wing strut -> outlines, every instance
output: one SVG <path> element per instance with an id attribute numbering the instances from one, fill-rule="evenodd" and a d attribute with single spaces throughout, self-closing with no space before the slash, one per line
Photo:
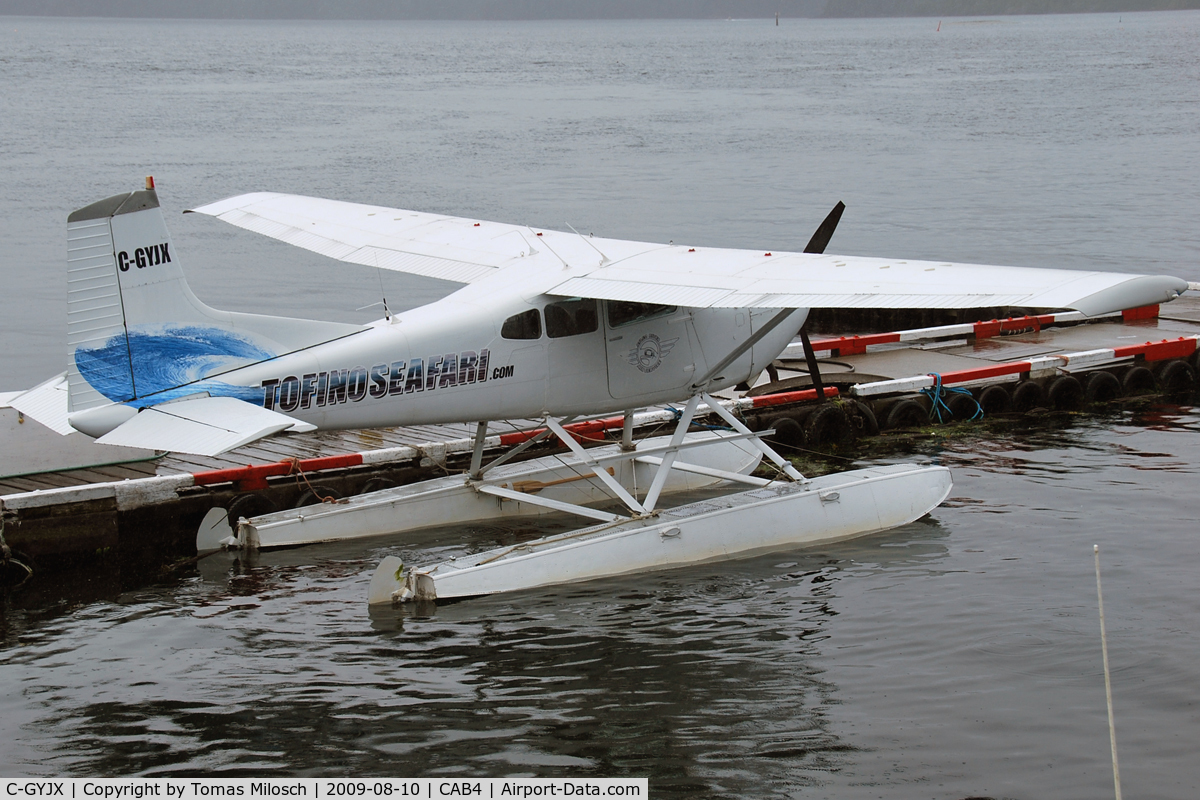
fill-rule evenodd
<path id="1" fill-rule="evenodd" d="M 785 320 L 795 309 L 788 308 L 780 311 L 743 343 L 732 351 L 700 379 L 693 384 L 693 389 L 703 389 L 731 363 L 743 354 Z M 841 218 L 845 206 L 840 200 L 819 226 L 805 249 L 804 253 L 821 254 L 827 246 Z M 823 388 L 816 359 L 803 324 L 799 332 L 803 343 L 809 369 L 819 400 L 825 400 Z"/>
<path id="2" fill-rule="evenodd" d="M 693 384 L 693 389 L 703 389 L 727 367 L 796 311 L 796 309 L 787 308 L 781 310 L 755 333 L 733 350 L 715 366 L 708 371 L 702 378 Z"/>

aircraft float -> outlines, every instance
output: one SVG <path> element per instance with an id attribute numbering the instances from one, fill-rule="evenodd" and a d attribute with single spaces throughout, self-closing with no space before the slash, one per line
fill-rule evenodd
<path id="1" fill-rule="evenodd" d="M 389 556 L 372 578 L 370 602 L 464 597 L 745 555 L 769 549 L 849 538 L 896 527 L 924 516 L 948 497 L 952 479 L 943 467 L 894 465 L 807 479 L 713 397 L 713 393 L 755 379 L 792 341 L 812 308 L 954 308 L 1011 306 L 1076 310 L 1090 316 L 1170 301 L 1187 289 L 1187 282 L 1172 277 L 903 260 L 824 254 L 843 207 L 836 207 L 803 252 L 773 252 L 626 241 L 511 224 L 269 192 L 239 195 L 191 210 L 338 260 L 460 283 L 464 286 L 434 303 L 358 325 L 219 311 L 204 305 L 189 289 L 150 178 L 145 188 L 98 201 L 68 216 L 68 363 L 58 408 L 25 411 L 61 432 L 81 431 L 102 443 L 213 455 L 270 435 L 310 430 L 476 422 L 475 450 L 468 473 L 393 489 L 378 497 L 242 521 L 235 545 L 270 546 L 385 533 L 509 514 L 567 512 L 589 519 L 591 527 L 430 567 L 410 568 Z M 570 454 L 508 464 L 512 451 L 485 465 L 482 451 L 489 423 L 515 419 L 544 419 L 542 437 L 558 436 Z M 566 427 L 579 418 L 622 413 L 626 423 L 622 443 L 585 450 Z M 636 409 L 667 403 L 684 406 L 671 436 L 633 442 L 631 422 Z M 751 485 L 746 491 L 661 509 L 664 493 L 723 479 Z M 698 413 L 718 414 L 730 431 L 688 433 Z M 775 479 L 751 476 L 761 456 L 775 465 Z M 607 499 L 619 512 L 595 507 Z"/>

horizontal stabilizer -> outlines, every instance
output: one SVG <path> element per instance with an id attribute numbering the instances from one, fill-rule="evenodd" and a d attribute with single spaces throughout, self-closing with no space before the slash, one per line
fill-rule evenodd
<path id="1" fill-rule="evenodd" d="M 313 430 L 315 426 L 299 422 L 282 414 L 230 397 L 200 397 L 172 402 L 146 409 L 97 440 L 101 443 L 214 456 L 264 437 L 289 429 L 299 432 Z"/>
<path id="2" fill-rule="evenodd" d="M 32 419 L 62 435 L 72 434 L 75 430 L 68 422 L 68 386 L 67 375 L 65 372 L 27 391 L 16 393 L 8 398 L 4 405 L 14 408 Z"/>

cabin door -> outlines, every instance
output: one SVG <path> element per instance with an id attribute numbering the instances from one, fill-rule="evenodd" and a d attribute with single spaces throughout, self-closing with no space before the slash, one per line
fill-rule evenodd
<path id="1" fill-rule="evenodd" d="M 563 415 L 596 405 L 597 399 L 603 397 L 605 377 L 600 366 L 604 358 L 604 336 L 600 321 L 601 301 L 588 298 L 566 298 L 549 303 L 544 309 L 549 377 L 547 400 L 547 409 L 552 413 Z"/>
<path id="2" fill-rule="evenodd" d="M 696 376 L 696 366 L 693 354 L 691 315 L 689 311 L 670 306 L 619 301 L 604 301 L 604 322 L 609 392 L 614 399 L 630 399 L 678 390 L 681 399 Z"/>

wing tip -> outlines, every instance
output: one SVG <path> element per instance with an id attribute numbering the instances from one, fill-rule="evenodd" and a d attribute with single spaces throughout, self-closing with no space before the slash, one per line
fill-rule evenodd
<path id="1" fill-rule="evenodd" d="M 1141 275 L 1130 277 L 1126 280 L 1082 298 L 1067 306 L 1090 317 L 1146 306 L 1156 305 L 1172 301 L 1193 287 L 1189 282 L 1172 276 L 1154 275 Z"/>

